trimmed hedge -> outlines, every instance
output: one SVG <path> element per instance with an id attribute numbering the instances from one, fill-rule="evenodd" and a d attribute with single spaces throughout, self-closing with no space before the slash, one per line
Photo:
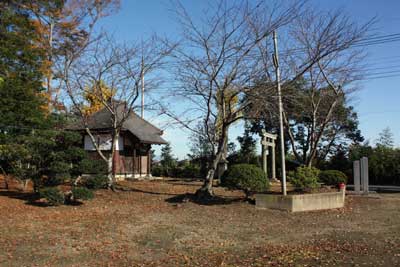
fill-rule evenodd
<path id="1" fill-rule="evenodd" d="M 107 164 L 102 160 L 84 159 L 79 163 L 79 167 L 78 168 L 80 173 L 83 174 L 106 174 L 107 172 Z"/>
<path id="2" fill-rule="evenodd" d="M 269 182 L 264 173 L 262 169 L 254 165 L 248 164 L 238 164 L 230 167 L 224 174 L 221 178 L 221 185 L 230 189 L 234 189 L 243 190 L 247 197 L 251 194 L 255 192 L 261 192 L 267 190 L 269 187 Z"/>
<path id="3" fill-rule="evenodd" d="M 41 198 L 45 198 L 50 205 L 56 206 L 61 205 L 65 203 L 65 197 L 63 193 L 56 187 L 48 187 L 41 189 L 39 192 Z"/>
<path id="4" fill-rule="evenodd" d="M 84 186 L 90 189 L 94 189 L 94 190 L 107 188 L 108 181 L 108 177 L 106 175 L 98 174 L 96 175 L 84 178 L 83 183 Z"/>
<path id="5" fill-rule="evenodd" d="M 160 165 L 154 166 L 152 168 L 152 175 L 156 177 L 164 177 L 185 178 L 201 178 L 201 171 L 199 166 L 192 164 L 187 164 L 189 165 L 180 166 L 176 166 L 172 168 L 166 168 Z"/>
<path id="6" fill-rule="evenodd" d="M 172 177 L 181 178 L 188 178 L 190 179 L 195 178 L 199 178 L 201 177 L 200 172 L 200 167 L 197 166 L 193 164 L 187 164 L 187 165 L 175 167 L 172 171 Z"/>
<path id="7" fill-rule="evenodd" d="M 336 170 L 326 170 L 320 172 L 319 177 L 320 182 L 321 182 L 327 185 L 337 185 L 340 183 L 347 183 L 347 181 L 348 177 L 343 172 Z"/>
<path id="8" fill-rule="evenodd" d="M 94 195 L 92 191 L 84 187 L 76 187 L 72 188 L 72 195 L 74 200 L 78 200 L 79 199 L 84 200 L 88 200 L 93 199 Z"/>
<path id="9" fill-rule="evenodd" d="M 319 179 L 318 181 L 320 170 L 318 169 L 313 167 L 309 167 L 303 166 L 302 167 L 298 167 L 295 172 L 289 173 L 290 181 L 297 189 L 304 190 L 308 190 L 316 188 L 319 186 Z"/>

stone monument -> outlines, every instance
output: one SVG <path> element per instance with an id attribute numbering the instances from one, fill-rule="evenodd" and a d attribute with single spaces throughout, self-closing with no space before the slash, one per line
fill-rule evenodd
<path id="1" fill-rule="evenodd" d="M 368 158 L 366 157 L 362 157 L 361 159 L 353 162 L 353 168 L 354 188 L 354 192 L 357 194 L 367 194 L 370 192 L 369 189 L 369 181 L 368 162 Z"/>

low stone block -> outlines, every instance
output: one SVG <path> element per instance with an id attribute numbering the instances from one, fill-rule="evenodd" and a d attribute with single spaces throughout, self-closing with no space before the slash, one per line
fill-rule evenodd
<path id="1" fill-rule="evenodd" d="M 292 195 L 282 196 L 284 195 L 260 194 L 255 194 L 256 202 L 256 208 L 264 209 L 268 208 L 273 209 L 286 210 L 292 212 L 319 210 L 340 208 L 344 207 L 345 194 L 344 190 L 339 192 L 319 193 L 314 194 Z"/>

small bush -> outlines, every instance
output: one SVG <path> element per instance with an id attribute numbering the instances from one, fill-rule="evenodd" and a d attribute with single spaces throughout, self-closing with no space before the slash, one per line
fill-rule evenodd
<path id="1" fill-rule="evenodd" d="M 177 167 L 178 166 L 163 166 L 162 169 L 162 175 L 166 177 L 176 177 L 178 176 L 180 171 Z"/>
<path id="2" fill-rule="evenodd" d="M 153 166 L 151 170 L 152 176 L 158 177 L 162 177 L 164 175 L 163 171 L 163 167 L 158 165 L 157 166 Z"/>
<path id="3" fill-rule="evenodd" d="M 347 183 L 347 176 L 343 172 L 336 170 L 326 170 L 320 172 L 319 177 L 320 182 L 321 182 L 327 185 L 337 185 L 340 183 Z"/>
<path id="4" fill-rule="evenodd" d="M 50 205 L 52 205 L 56 206 L 64 204 L 65 200 L 64 194 L 57 188 L 55 187 L 48 187 L 40 190 L 39 193 L 41 198 L 45 198 Z"/>
<path id="5" fill-rule="evenodd" d="M 287 174 L 287 179 L 290 181 L 294 179 L 295 175 L 295 171 L 291 170 L 292 171 L 288 171 Z"/>
<path id="6" fill-rule="evenodd" d="M 74 200 L 78 200 L 79 199 L 84 200 L 88 200 L 93 199 L 94 195 L 92 191 L 84 187 L 74 187 L 72 190 L 72 195 Z"/>
<path id="7" fill-rule="evenodd" d="M 84 159 L 79 163 L 79 167 L 78 168 L 80 173 L 83 174 L 106 174 L 107 172 L 107 164 L 102 160 Z"/>
<path id="8" fill-rule="evenodd" d="M 163 177 L 186 178 L 197 178 L 201 177 L 200 171 L 200 167 L 196 165 L 192 164 L 186 164 L 188 165 L 181 166 L 165 167 L 160 165 L 154 166 L 152 168 L 151 172 L 153 176 L 158 177 Z"/>
<path id="9" fill-rule="evenodd" d="M 292 174 L 293 176 L 290 181 L 297 189 L 304 190 L 308 190 L 313 189 L 318 187 L 318 178 L 320 171 L 316 168 L 303 166 L 305 167 L 298 167 L 294 173 Z"/>
<path id="10" fill-rule="evenodd" d="M 169 177 L 178 178 L 184 178 L 184 167 L 182 166 L 174 166 L 171 168 L 167 168 L 168 171 L 166 171 L 165 176 Z"/>
<path id="11" fill-rule="evenodd" d="M 43 180 L 43 185 L 46 187 L 52 187 L 63 184 L 66 180 L 70 179 L 70 174 L 69 172 L 71 168 L 69 163 L 58 161 L 60 162 L 52 162 L 48 167 L 48 171 L 46 179 Z"/>
<path id="12" fill-rule="evenodd" d="M 53 187 L 64 184 L 70 177 L 71 176 L 67 173 L 60 173 L 58 174 L 54 174 L 50 175 L 42 180 L 41 184 L 45 187 Z"/>
<path id="13" fill-rule="evenodd" d="M 254 165 L 246 164 L 238 164 L 230 167 L 224 174 L 221 178 L 221 185 L 227 187 L 231 189 L 236 189 L 243 190 L 247 197 L 254 192 L 259 192 L 267 190 L 269 186 L 269 182 L 266 177 L 263 171 L 258 167 Z"/>
<path id="14" fill-rule="evenodd" d="M 190 164 L 185 166 L 184 167 L 182 173 L 182 177 L 185 178 L 197 178 L 201 177 L 200 172 L 200 167 L 196 165 Z"/>
<path id="15" fill-rule="evenodd" d="M 83 184 L 87 188 L 96 190 L 99 189 L 107 188 L 108 181 L 108 177 L 106 175 L 96 174 L 98 175 L 91 176 L 84 179 Z"/>

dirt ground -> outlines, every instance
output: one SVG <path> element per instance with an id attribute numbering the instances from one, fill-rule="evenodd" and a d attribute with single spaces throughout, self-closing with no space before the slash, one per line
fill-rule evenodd
<path id="1" fill-rule="evenodd" d="M 381 194 L 376 197 L 347 197 L 345 209 L 291 214 L 274 210 L 256 210 L 253 204 L 243 201 L 241 193 L 217 188 L 216 192 L 220 199 L 212 203 L 181 202 L 181 195 L 194 192 L 199 186 L 199 182 L 169 181 L 157 181 L 123 182 L 118 192 L 103 190 L 97 191 L 95 199 L 78 206 L 43 207 L 29 203 L 30 194 L 13 191 L 0 190 L 0 266 L 224 266 L 400 266 L 400 194 Z"/>

